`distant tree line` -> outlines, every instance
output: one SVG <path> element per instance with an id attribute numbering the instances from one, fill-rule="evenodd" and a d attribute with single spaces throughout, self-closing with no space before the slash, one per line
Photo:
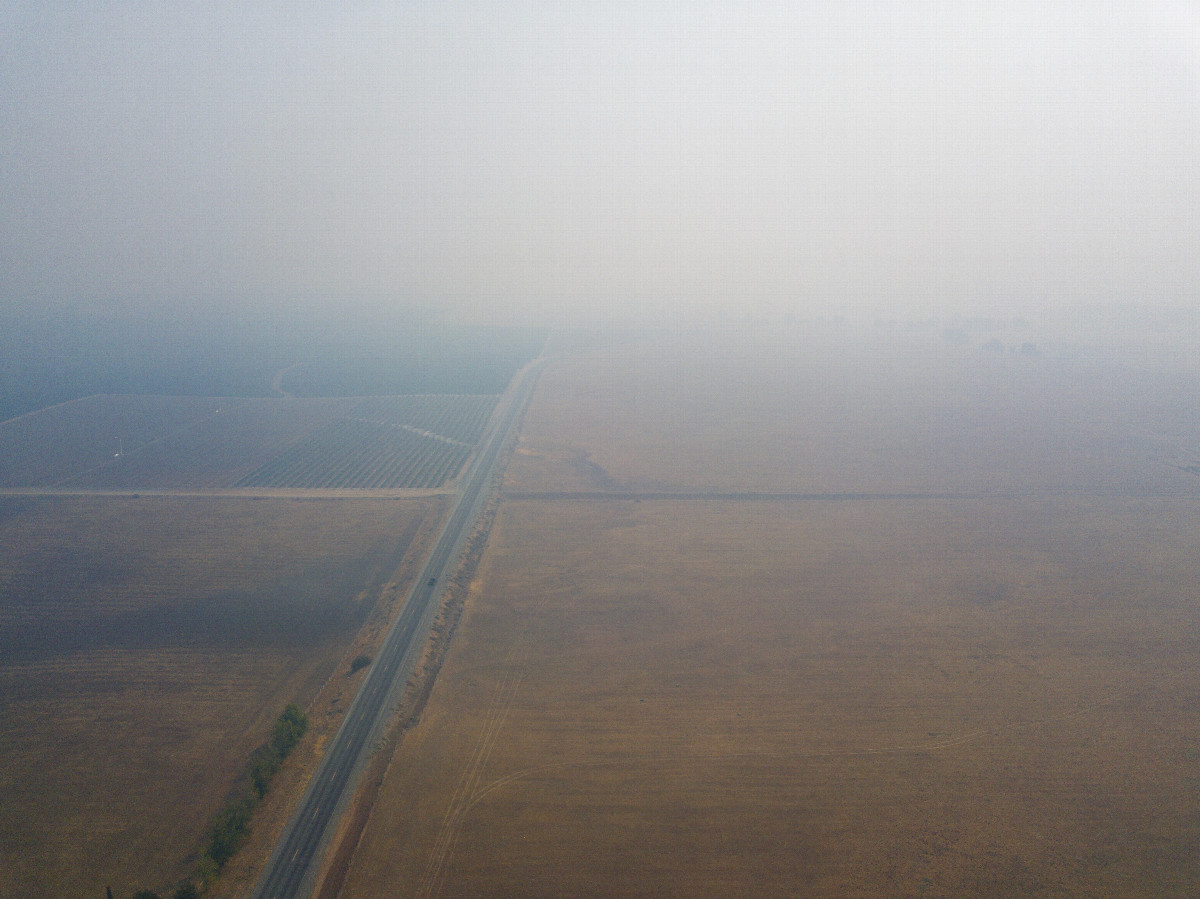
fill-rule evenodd
<path id="1" fill-rule="evenodd" d="M 231 797 L 214 817 L 207 830 L 207 843 L 193 876 L 175 891 L 172 899 L 196 899 L 238 850 L 249 833 L 252 815 L 258 803 L 266 796 L 271 781 L 289 754 L 306 732 L 308 723 L 307 716 L 295 703 L 289 703 L 275 721 L 270 738 L 252 754 L 244 786 Z M 142 890 L 134 894 L 134 899 L 161 899 L 160 895 L 148 890 Z"/>

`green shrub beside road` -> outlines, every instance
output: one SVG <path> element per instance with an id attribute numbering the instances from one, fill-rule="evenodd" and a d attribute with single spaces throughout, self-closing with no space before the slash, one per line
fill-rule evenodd
<path id="1" fill-rule="evenodd" d="M 213 819 L 208 831 L 208 841 L 193 879 L 206 885 L 224 866 L 240 847 L 249 832 L 252 815 L 258 803 L 266 794 L 272 779 L 282 765 L 283 761 L 306 732 L 308 722 L 305 714 L 295 703 L 289 703 L 276 720 L 269 740 L 252 754 L 248 775 L 249 785 L 228 801 Z M 190 881 L 180 887 L 176 895 L 190 896 L 197 895 L 194 884 Z M 143 890 L 142 894 L 155 895 Z"/>
<path id="2" fill-rule="evenodd" d="M 307 716 L 294 703 L 290 703 L 277 718 L 269 741 L 253 753 L 249 773 L 250 789 L 228 802 L 215 818 L 210 828 L 209 843 L 205 853 L 219 871 L 238 849 L 248 832 L 253 811 L 259 800 L 265 797 L 271 781 L 286 757 L 299 741 L 307 729 Z"/>

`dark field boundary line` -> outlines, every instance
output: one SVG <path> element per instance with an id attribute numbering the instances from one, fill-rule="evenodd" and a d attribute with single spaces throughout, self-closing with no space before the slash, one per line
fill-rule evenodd
<path id="1" fill-rule="evenodd" d="M 1177 499 L 1200 499 L 1200 490 L 1184 491 L 1093 490 L 1081 488 L 1055 488 L 1020 490 L 964 492 L 850 492 L 828 493 L 776 492 L 638 492 L 634 491 L 504 492 L 503 499 L 513 501 L 590 501 L 597 502 L 620 501 L 724 501 L 767 502 L 834 502 L 912 500 L 921 501 L 1044 498 Z"/>

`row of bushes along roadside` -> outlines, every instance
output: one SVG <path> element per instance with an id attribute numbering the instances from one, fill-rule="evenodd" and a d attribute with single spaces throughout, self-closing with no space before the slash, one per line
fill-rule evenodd
<path id="1" fill-rule="evenodd" d="M 206 846 L 193 876 L 176 890 L 173 899 L 191 899 L 199 896 L 239 848 L 248 834 L 254 809 L 267 793 L 271 781 L 287 756 L 297 744 L 307 729 L 307 716 L 295 703 L 289 703 L 275 721 L 270 739 L 252 754 L 245 786 L 229 799 L 214 818 L 208 829 Z M 152 891 L 141 891 L 136 894 L 137 899 L 161 899 Z"/>

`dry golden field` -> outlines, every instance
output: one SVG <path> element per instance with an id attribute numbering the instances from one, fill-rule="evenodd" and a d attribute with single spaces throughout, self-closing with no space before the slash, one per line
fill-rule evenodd
<path id="1" fill-rule="evenodd" d="M 308 704 L 330 677 L 342 678 L 345 655 L 437 499 L 256 499 L 147 496 L 131 497 L 0 497 L 0 774 L 0 897 L 103 895 L 108 884 L 119 897 L 147 887 L 168 895 L 194 862 L 205 828 L 286 702 Z"/>
<path id="2" fill-rule="evenodd" d="M 1001 355 L 913 340 L 850 348 L 769 340 L 756 348 L 644 343 L 561 361 L 542 375 L 506 485 L 507 493 L 449 653 L 421 719 L 396 752 L 341 896 L 943 896 L 1194 895 L 1200 876 L 1200 488 L 1196 374 L 1190 370 Z"/>
<path id="3" fill-rule="evenodd" d="M 1200 477 L 1180 468 L 1200 464 L 1200 379 L 1194 361 L 1171 363 L 1116 355 L 1028 358 L 945 344 L 934 336 L 855 335 L 834 331 L 817 339 L 790 335 L 707 338 L 696 335 L 618 346 L 562 360 L 545 372 L 525 421 L 521 446 L 509 470 L 510 491 L 552 490 L 886 492 L 1200 491 Z"/>

